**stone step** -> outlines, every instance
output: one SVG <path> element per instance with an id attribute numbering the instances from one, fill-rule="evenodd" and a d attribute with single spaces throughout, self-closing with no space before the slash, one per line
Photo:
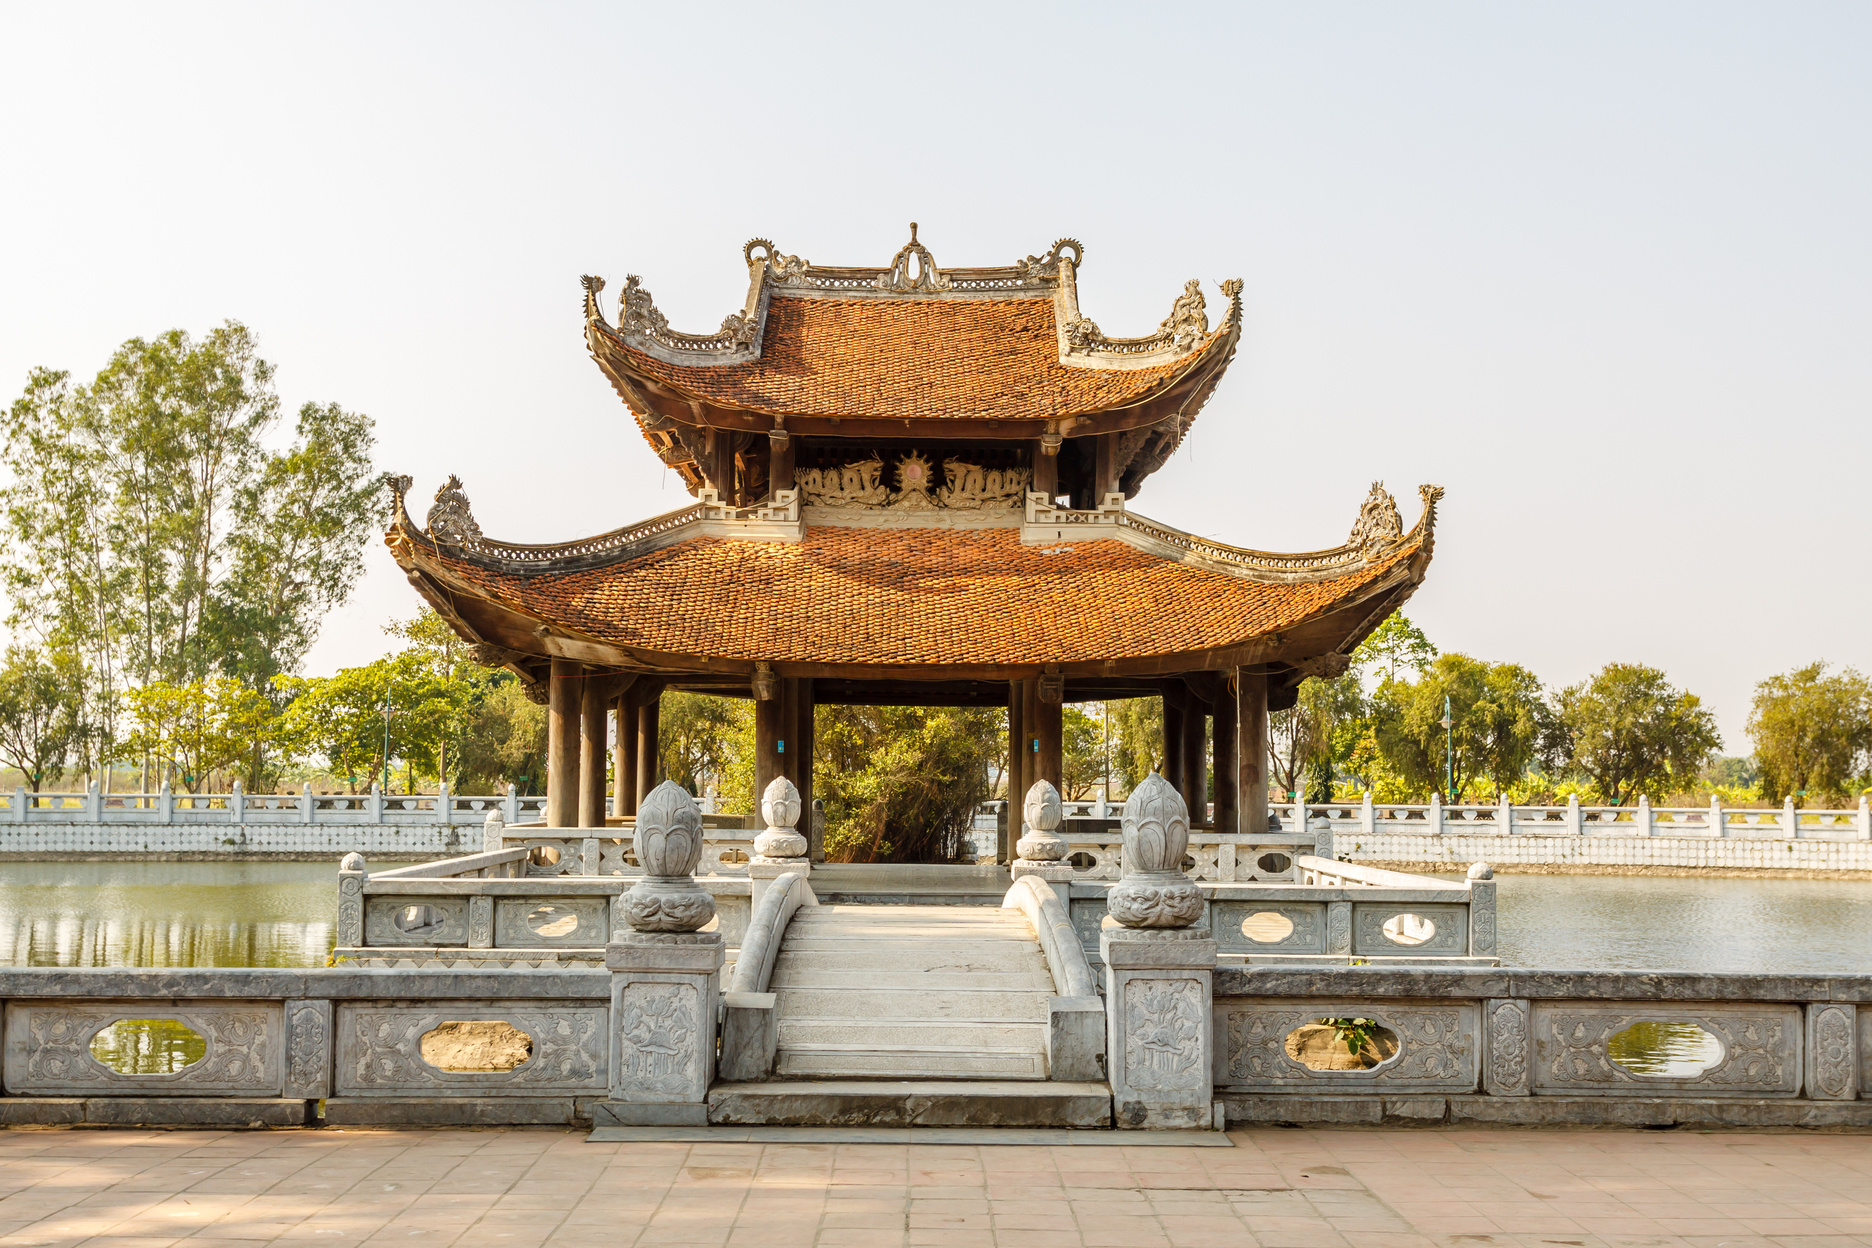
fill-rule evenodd
<path id="1" fill-rule="evenodd" d="M 851 1077 L 958 1079 L 1046 1080 L 1045 1054 L 1022 1048 L 994 1049 L 966 1046 L 953 1047 L 900 1045 L 887 1047 L 832 1045 L 806 1045 L 777 1050 L 775 1073 L 780 1078 Z"/>
<path id="2" fill-rule="evenodd" d="M 846 971 L 863 970 L 871 972 L 873 985 L 883 976 L 914 976 L 937 972 L 956 973 L 1047 974 L 1044 957 L 1036 944 L 995 946 L 975 945 L 959 948 L 945 944 L 930 943 L 884 949 L 875 944 L 801 947 L 790 939 L 785 942 L 775 964 L 775 972 Z"/>
<path id="3" fill-rule="evenodd" d="M 858 1019 L 933 1019 L 987 1021 L 1046 1022 L 1048 1015 L 1048 992 L 1023 989 L 978 989 L 935 991 L 912 988 L 845 989 L 802 987 L 776 992 L 776 1008 L 779 1018 Z"/>
<path id="4" fill-rule="evenodd" d="M 1042 967 L 1037 975 L 1033 968 L 1004 971 L 981 970 L 959 965 L 926 971 L 907 972 L 899 970 L 892 974 L 892 986 L 919 991 L 986 989 L 1013 989 L 1053 993 L 1052 980 Z M 802 988 L 858 989 L 876 988 L 879 981 L 877 970 L 845 963 L 801 967 L 788 965 L 784 958 L 777 962 L 768 988 L 774 992 Z"/>
<path id="5" fill-rule="evenodd" d="M 789 932 L 798 932 L 800 936 L 818 939 L 876 939 L 895 942 L 930 940 L 973 943 L 1000 941 L 1026 942 L 1035 939 L 1031 928 L 1024 923 L 1019 925 L 975 922 L 946 924 L 930 921 L 908 923 L 800 922 L 797 917 L 789 925 Z"/>
<path id="6" fill-rule="evenodd" d="M 918 1049 L 934 1047 L 968 1050 L 972 1048 L 1021 1050 L 1045 1053 L 1046 1024 L 1029 1022 L 984 1022 L 949 1019 L 896 1020 L 867 1022 L 845 1019 L 783 1018 L 778 1021 L 778 1050 L 817 1046 L 854 1047 L 872 1049 L 894 1048 L 910 1040 Z"/>
<path id="7" fill-rule="evenodd" d="M 750 1084 L 720 1083 L 708 1093 L 708 1120 L 720 1124 L 794 1126 L 931 1126 L 1108 1128 L 1111 1124 L 1110 1088 L 1103 1083 L 1041 1083 L 998 1080 L 914 1081 L 841 1079 L 821 1081 L 776 1081 Z"/>

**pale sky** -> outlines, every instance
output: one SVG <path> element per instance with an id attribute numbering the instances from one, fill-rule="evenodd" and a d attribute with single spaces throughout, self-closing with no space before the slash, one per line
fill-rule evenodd
<path id="1" fill-rule="evenodd" d="M 5 4 L 0 21 L 0 401 L 40 363 L 91 375 L 124 338 L 241 319 L 257 332 L 286 405 L 333 400 L 378 419 L 381 467 L 414 475 L 413 511 L 457 471 L 487 533 L 515 541 L 569 540 L 673 508 L 684 501 L 583 349 L 578 275 L 640 275 L 676 328 L 709 333 L 744 297 L 743 240 L 760 234 L 820 264 L 885 264 L 915 219 L 939 265 L 1003 265 L 1069 234 L 1085 242 L 1081 304 L 1110 335 L 1150 332 L 1189 277 L 1246 279 L 1244 347 L 1180 453 L 1132 504 L 1148 516 L 1241 546 L 1304 551 L 1342 542 L 1371 480 L 1383 478 L 1413 522 L 1419 481 L 1445 485 L 1435 564 L 1408 611 L 1441 647 L 1526 665 L 1557 686 L 1615 660 L 1655 663 L 1718 710 L 1728 751 L 1739 753 L 1753 683 L 1816 657 L 1872 669 L 1872 454 L 1872 5 L 1583 2 L 1558 4 L 806 5 Z M 309 668 L 323 673 L 382 653 L 381 624 L 419 604 L 380 545 L 363 585 L 327 625 Z"/>

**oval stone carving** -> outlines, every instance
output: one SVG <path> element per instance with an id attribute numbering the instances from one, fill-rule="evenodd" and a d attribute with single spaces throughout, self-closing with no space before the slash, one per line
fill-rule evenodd
<path id="1" fill-rule="evenodd" d="M 1393 943 L 1406 946 L 1419 946 L 1431 940 L 1436 935 L 1436 926 L 1429 918 L 1406 912 L 1392 916 L 1384 923 L 1381 930 L 1385 938 Z"/>
<path id="2" fill-rule="evenodd" d="M 1241 923 L 1241 931 L 1246 938 L 1259 943 L 1277 943 L 1290 937 L 1294 930 L 1294 924 L 1288 916 L 1274 911 L 1262 911 L 1246 916 Z"/>
<path id="3" fill-rule="evenodd" d="M 173 1074 L 197 1063 L 206 1056 L 207 1040 L 187 1025 L 174 1019 L 146 1019 L 118 1019 L 98 1031 L 90 1041 L 89 1050 L 93 1058 L 121 1075 Z"/>
<path id="4" fill-rule="evenodd" d="M 1719 1038 L 1694 1022 L 1680 1021 L 1640 1021 L 1608 1037 L 1606 1041 L 1606 1054 L 1611 1061 L 1634 1074 L 1647 1077 L 1677 1079 L 1694 1078 L 1720 1065 L 1725 1057 L 1724 1045 Z"/>

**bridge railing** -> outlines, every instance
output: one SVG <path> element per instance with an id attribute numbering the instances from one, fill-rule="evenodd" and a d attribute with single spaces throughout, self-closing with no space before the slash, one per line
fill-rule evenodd
<path id="1" fill-rule="evenodd" d="M 301 824 L 454 825 L 481 824 L 489 812 L 499 812 L 505 823 L 520 823 L 542 817 L 546 798 L 520 795 L 511 785 L 505 794 L 451 794 L 444 785 L 440 793 L 406 795 L 386 794 L 377 786 L 356 794 L 314 793 L 308 783 L 297 793 L 247 794 L 237 782 L 231 793 L 199 794 L 176 792 L 166 783 L 153 793 L 102 793 L 94 783 L 87 792 L 41 792 L 18 788 L 0 797 L 0 824 L 90 824 L 140 826 L 174 824 L 285 825 Z"/>

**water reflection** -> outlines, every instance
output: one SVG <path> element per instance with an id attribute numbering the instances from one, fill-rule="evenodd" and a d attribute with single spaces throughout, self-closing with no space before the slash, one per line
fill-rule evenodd
<path id="1" fill-rule="evenodd" d="M 206 1056 L 207 1041 L 191 1028 L 174 1019 L 119 1019 L 106 1026 L 92 1037 L 89 1048 L 96 1060 L 122 1074 L 151 1075 L 176 1073 Z"/>
<path id="2" fill-rule="evenodd" d="M 231 966 L 290 967 L 324 965 L 334 942 L 335 865 L 319 863 L 120 863 L 16 862 L 0 864 L 0 964 L 31 966 Z"/>
<path id="3" fill-rule="evenodd" d="M 1635 1023 L 1607 1039 L 1606 1052 L 1612 1061 L 1638 1075 L 1681 1079 L 1692 1078 L 1720 1064 L 1724 1057 L 1724 1046 L 1715 1036 L 1694 1022 L 1647 1021 Z"/>

